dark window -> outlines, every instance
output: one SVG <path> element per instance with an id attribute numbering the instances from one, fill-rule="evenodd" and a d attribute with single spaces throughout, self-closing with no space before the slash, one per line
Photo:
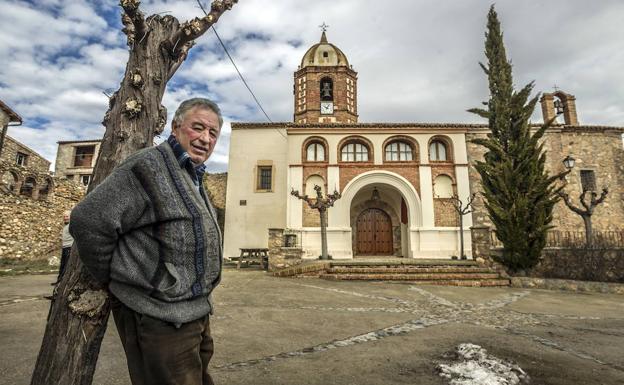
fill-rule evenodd
<path id="1" fill-rule="evenodd" d="M 320 84 L 320 89 L 321 101 L 333 101 L 333 82 L 331 78 L 327 77 L 321 79 Z"/>
<path id="2" fill-rule="evenodd" d="M 272 166 L 258 166 L 258 183 L 257 190 L 272 190 Z"/>
<path id="3" fill-rule="evenodd" d="M 82 146 L 76 147 L 74 162 L 74 167 L 91 167 L 94 154 L 95 150 L 95 144 L 90 146 Z"/>
<path id="4" fill-rule="evenodd" d="M 306 153 L 307 153 L 306 158 L 307 161 L 323 161 L 325 160 L 324 147 L 321 143 L 312 143 L 307 146 Z"/>
<path id="5" fill-rule="evenodd" d="M 581 170 L 580 173 L 581 179 L 581 183 L 583 191 L 596 191 L 596 183 L 595 172 L 592 170 Z"/>
<path id="6" fill-rule="evenodd" d="M 364 145 L 360 143 L 349 143 L 342 147 L 341 154 L 341 160 L 344 162 L 364 162 L 369 160 L 368 153 L 368 148 Z"/>
<path id="7" fill-rule="evenodd" d="M 413 160 L 413 152 L 411 147 L 408 143 L 404 142 L 394 142 L 387 145 L 385 151 L 385 161 L 409 161 Z"/>
<path id="8" fill-rule="evenodd" d="M 85 186 L 86 186 L 90 183 L 91 177 L 92 176 L 88 174 L 86 175 L 81 175 L 80 178 L 81 183 Z"/>
<path id="9" fill-rule="evenodd" d="M 328 52 L 324 51 L 323 53 L 323 57 L 326 58 L 328 58 L 329 54 L 328 56 Z"/>
<path id="10" fill-rule="evenodd" d="M 68 174 L 64 177 L 69 180 L 74 180 L 74 175 L 72 174 Z"/>
<path id="11" fill-rule="evenodd" d="M 447 159 L 447 151 L 446 146 L 443 142 L 439 141 L 432 141 L 429 148 L 430 158 L 431 161 L 446 161 Z"/>
<path id="12" fill-rule="evenodd" d="M 20 166 L 26 166 L 27 164 L 28 155 L 24 153 L 18 152 L 17 151 L 16 160 L 16 164 Z"/>

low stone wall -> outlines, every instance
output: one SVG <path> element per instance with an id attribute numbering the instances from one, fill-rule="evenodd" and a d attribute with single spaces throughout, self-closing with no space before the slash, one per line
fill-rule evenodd
<path id="1" fill-rule="evenodd" d="M 63 225 L 63 212 L 72 208 L 84 195 L 84 187 L 76 183 L 58 178 L 54 180 L 55 186 L 54 196 L 48 201 L 34 200 L 29 198 L 8 193 L 0 193 L 0 258 L 33 260 L 46 258 L 52 253 L 56 254 L 60 253 L 60 235 Z"/>
<path id="2" fill-rule="evenodd" d="M 511 277 L 511 287 L 522 288 L 542 289 L 553 290 L 561 290 L 577 292 L 594 292 L 616 294 L 624 294 L 624 284 L 599 282 L 578 281 L 572 280 L 526 277 L 525 277 Z"/>
<path id="3" fill-rule="evenodd" d="M 576 248 L 544 249 L 539 262 L 527 275 L 532 277 L 543 278 L 565 279 L 585 281 L 605 282 L 624 283 L 624 249 L 603 248 L 599 247 L 588 249 L 580 247 Z"/>

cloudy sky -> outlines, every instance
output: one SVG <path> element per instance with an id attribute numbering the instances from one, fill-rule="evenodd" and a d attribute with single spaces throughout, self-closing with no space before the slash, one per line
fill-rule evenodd
<path id="1" fill-rule="evenodd" d="M 320 23 L 328 23 L 328 39 L 343 50 L 358 74 L 360 122 L 483 122 L 465 111 L 487 98 L 487 82 L 477 63 L 484 60 L 483 44 L 487 11 L 492 1 L 478 0 L 397 0 L 382 2 L 375 0 L 239 0 L 239 4 L 223 16 L 216 27 L 242 72 L 273 121 L 291 121 L 293 112 L 292 89 L 293 74 L 307 48 L 320 40 Z M 0 5 L 0 98 L 24 118 L 24 125 L 9 128 L 9 135 L 29 146 L 54 163 L 58 141 L 101 138 L 105 129 L 100 123 L 107 108 L 107 98 L 103 92 L 112 93 L 118 88 L 128 56 L 120 21 L 118 0 L 1 0 Z M 624 0 L 497 0 L 496 7 L 503 27 L 508 56 L 512 59 L 516 87 L 535 80 L 536 91 L 552 91 L 554 85 L 576 96 L 580 123 L 624 126 Z M 226 118 L 221 140 L 208 165 L 212 171 L 226 171 L 231 122 L 265 121 L 212 33 L 208 31 L 191 51 L 190 56 L 169 84 L 164 103 L 171 114 L 180 101 L 190 96 L 207 96 L 219 102 Z M 202 15 L 194 0 L 147 0 L 141 6 L 145 14 L 166 13 L 185 20 Z M 533 120 L 542 120 L 537 112 Z"/>

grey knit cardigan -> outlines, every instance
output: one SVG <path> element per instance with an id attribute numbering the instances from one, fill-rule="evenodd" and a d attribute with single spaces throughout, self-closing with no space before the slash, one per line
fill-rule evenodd
<path id="1" fill-rule="evenodd" d="M 135 311 L 161 320 L 178 324 L 192 321 L 212 312 L 210 294 L 220 281 L 222 265 L 221 235 L 214 210 L 201 187 L 197 188 L 187 171 L 180 166 L 169 144 L 165 142 L 158 146 L 142 150 L 128 158 L 72 210 L 70 221 L 70 231 L 76 242 L 81 259 L 87 269 L 96 280 L 108 285 L 110 291 L 124 304 Z"/>

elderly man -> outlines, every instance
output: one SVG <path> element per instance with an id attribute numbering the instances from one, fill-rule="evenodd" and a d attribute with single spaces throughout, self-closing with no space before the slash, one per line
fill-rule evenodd
<path id="1" fill-rule="evenodd" d="M 142 150 L 131 156 L 119 166 L 72 211 L 70 228 L 83 263 L 95 279 L 108 287 L 112 297 L 112 312 L 126 355 L 131 380 L 134 385 L 174 384 L 179 385 L 213 384 L 207 365 L 213 353 L 213 341 L 210 334 L 209 317 L 213 310 L 210 294 L 220 281 L 222 262 L 221 236 L 215 212 L 202 186 L 204 164 L 215 148 L 223 121 L 218 106 L 207 99 L 195 98 L 182 102 L 173 119 L 171 137 L 158 146 Z"/>

